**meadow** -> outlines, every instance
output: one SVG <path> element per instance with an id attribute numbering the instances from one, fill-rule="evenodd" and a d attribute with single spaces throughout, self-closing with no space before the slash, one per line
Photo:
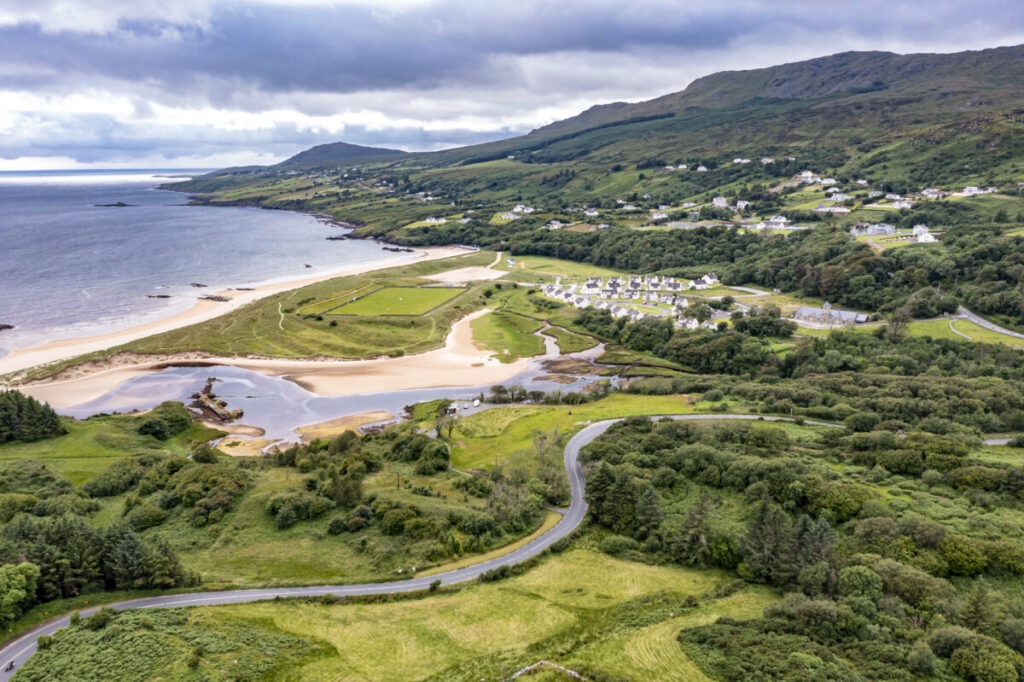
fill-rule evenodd
<path id="1" fill-rule="evenodd" d="M 402 679 L 474 680 L 503 678 L 542 659 L 552 660 L 596 679 L 598 675 L 672 681 L 704 679 L 675 641 L 679 629 L 727 615 L 736 618 L 753 617 L 778 598 L 773 590 L 750 585 L 736 590 L 725 571 L 644 565 L 619 559 L 583 547 L 551 556 L 529 572 L 511 579 L 387 603 L 326 603 L 281 601 L 160 613 L 159 619 L 174 617 L 177 628 L 153 621 L 146 635 L 162 645 L 144 646 L 130 633 L 139 629 L 137 614 L 118 616 L 106 637 L 79 627 L 62 636 L 24 668 L 28 680 L 67 670 L 67 660 L 96 660 L 96 670 L 110 671 L 114 649 L 124 671 L 144 671 L 147 678 L 239 679 L 241 671 L 261 671 L 262 680 L 393 680 L 399 672 Z M 196 657 L 196 645 L 208 642 Z M 155 648 L 163 649 L 163 656 L 152 656 Z"/>

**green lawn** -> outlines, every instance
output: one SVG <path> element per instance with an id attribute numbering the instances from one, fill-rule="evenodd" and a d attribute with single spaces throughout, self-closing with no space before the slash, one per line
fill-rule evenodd
<path id="1" fill-rule="evenodd" d="M 461 288 L 443 287 L 384 287 L 334 309 L 330 313 L 338 315 L 381 316 L 390 315 L 415 316 L 425 314 L 449 301 L 465 291 Z"/>
<path id="2" fill-rule="evenodd" d="M 538 355 L 544 353 L 544 340 L 535 334 L 543 325 L 539 321 L 511 312 L 501 310 L 484 315 L 471 322 L 474 343 L 479 347 L 492 351 L 495 357 L 502 362 L 512 362 L 518 359 Z"/>

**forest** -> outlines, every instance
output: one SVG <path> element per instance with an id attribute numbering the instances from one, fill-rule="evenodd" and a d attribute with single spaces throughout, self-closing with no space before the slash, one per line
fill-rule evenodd
<path id="1" fill-rule="evenodd" d="M 1017 680 L 1024 661 L 1024 608 L 1019 600 L 1019 577 L 1024 571 L 1024 552 L 1019 541 L 1024 528 L 1024 468 L 976 458 L 963 435 L 941 436 L 912 431 L 899 438 L 890 431 L 851 432 L 838 429 L 794 429 L 755 423 L 725 423 L 710 425 L 631 417 L 585 449 L 592 519 L 609 533 L 601 543 L 605 551 L 622 556 L 726 568 L 744 581 L 774 585 L 787 595 L 758 619 L 740 622 L 726 618 L 679 633 L 680 645 L 714 679 L 910 680 L 922 676 L 940 679 Z"/>

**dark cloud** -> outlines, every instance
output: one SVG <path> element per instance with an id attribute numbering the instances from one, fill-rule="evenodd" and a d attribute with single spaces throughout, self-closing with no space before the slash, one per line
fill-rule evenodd
<path id="1" fill-rule="evenodd" d="M 0 84 L 24 86 L 24 78 L 8 81 L 8 65 L 44 66 L 52 71 L 50 79 L 98 77 L 155 83 L 167 88 L 186 88 L 213 81 L 223 90 L 252 87 L 270 92 L 349 92 L 399 88 L 430 89 L 449 82 L 489 83 L 517 77 L 513 69 L 497 68 L 494 57 L 533 55 L 561 52 L 627 53 L 635 49 L 681 48 L 704 51 L 727 48 L 750 36 L 764 36 L 766 50 L 778 51 L 805 32 L 842 32 L 879 41 L 896 36 L 911 44 L 915 39 L 963 38 L 973 19 L 985 16 L 990 40 L 991 26 L 1022 29 L 1022 11 L 1017 3 L 977 1 L 968 8 L 961 2 L 931 2 L 926 13 L 916 6 L 872 2 L 810 10 L 805 3 L 775 2 L 733 4 L 654 1 L 627 3 L 579 0 L 558 2 L 437 3 L 386 15 L 364 5 L 290 7 L 258 4 L 217 4 L 204 24 L 153 19 L 123 20 L 112 33 L 44 32 L 37 23 L 0 27 Z"/>
<path id="2" fill-rule="evenodd" d="M 817 6 L 790 0 L 720 2 L 709 0 L 505 0 L 498 2 L 439 0 L 392 10 L 369 4 L 286 5 L 248 0 L 87 0 L 80 21 L 71 21 L 55 0 L 5 0 L 0 12 L 0 89 L 22 94 L 68 96 L 90 91 L 92 97 L 124 100 L 126 113 L 16 112 L 12 129 L 5 131 L 0 105 L 0 157 L 66 155 L 89 161 L 156 149 L 169 156 L 205 150 L 215 153 L 239 145 L 282 156 L 313 144 L 335 140 L 423 149 L 484 141 L 521 132 L 594 103 L 651 97 L 683 88 L 692 78 L 719 70 L 765 66 L 850 49 L 944 52 L 1024 42 L 1024 4 L 1002 0 L 931 0 L 928 4 L 867 1 Z M 265 113 L 269 122 L 258 126 L 176 123 L 160 107 Z M 352 119 L 326 125 L 296 122 L 297 117 L 331 117 L 341 112 Z"/>

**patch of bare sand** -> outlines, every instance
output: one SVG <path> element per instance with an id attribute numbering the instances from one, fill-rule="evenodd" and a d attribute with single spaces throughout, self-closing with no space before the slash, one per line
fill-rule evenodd
<path id="1" fill-rule="evenodd" d="M 456 269 L 447 271 L 424 277 L 423 278 L 449 284 L 464 284 L 475 281 L 493 280 L 499 278 L 509 273 L 498 270 L 491 269 L 490 267 L 476 266 Z"/>
<path id="2" fill-rule="evenodd" d="M 228 436 L 217 445 L 217 449 L 227 455 L 234 457 L 253 457 L 262 455 L 264 448 L 278 441 L 270 439 L 261 439 L 249 438 L 242 436 Z"/>
<path id="3" fill-rule="evenodd" d="M 365 413 L 350 415 L 315 424 L 300 427 L 294 430 L 301 436 L 304 441 L 335 437 L 346 431 L 355 430 L 364 425 L 393 419 L 394 415 L 385 411 L 371 411 Z"/>
<path id="4" fill-rule="evenodd" d="M 257 438 L 262 437 L 266 433 L 264 429 L 258 427 L 241 424 L 224 424 L 208 421 L 202 421 L 202 425 L 212 429 L 218 430 L 231 435 L 236 435 Z"/>

